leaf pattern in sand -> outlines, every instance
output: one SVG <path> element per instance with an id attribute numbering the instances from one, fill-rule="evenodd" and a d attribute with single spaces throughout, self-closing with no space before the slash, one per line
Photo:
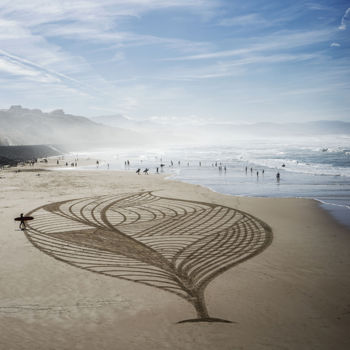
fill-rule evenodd
<path id="1" fill-rule="evenodd" d="M 160 197 L 148 192 L 142 192 L 71 200 L 45 205 L 34 210 L 27 214 L 35 217 L 25 231 L 27 237 L 34 246 L 54 258 L 85 270 L 140 283 L 173 293 L 189 302 L 196 310 L 197 318 L 183 321 L 230 322 L 217 318 L 213 318 L 209 316 L 204 297 L 204 291 L 209 282 L 224 271 L 263 251 L 272 240 L 272 233 L 269 227 L 258 219 L 244 212 L 220 205 L 169 198 Z"/>

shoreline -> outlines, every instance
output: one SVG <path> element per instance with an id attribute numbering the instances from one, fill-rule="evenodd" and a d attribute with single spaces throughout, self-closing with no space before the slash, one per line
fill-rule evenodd
<path id="1" fill-rule="evenodd" d="M 232 182 L 233 188 L 217 184 L 215 185 L 219 185 L 219 190 L 210 184 L 206 184 L 200 176 L 203 176 L 197 171 L 201 168 L 195 169 L 196 167 L 192 168 L 191 172 L 195 171 L 195 177 L 187 178 L 188 174 L 187 167 L 184 166 L 180 168 L 186 171 L 181 175 L 172 173 L 172 172 L 165 173 L 167 177 L 189 183 L 202 185 L 216 192 L 236 196 L 260 198 L 310 198 L 316 200 L 322 208 L 326 210 L 332 217 L 335 220 L 342 225 L 350 229 L 350 209 L 346 202 L 343 204 L 344 200 L 340 197 L 328 197 L 330 192 L 325 191 L 325 187 L 318 192 L 310 187 L 303 188 L 304 184 L 300 182 L 301 190 L 293 194 L 293 186 L 295 187 L 295 183 L 292 184 L 288 183 L 281 185 L 281 191 L 286 193 L 281 194 L 270 184 L 271 189 L 265 188 L 261 185 L 253 189 L 253 187 L 249 188 L 243 186 L 242 188 L 244 193 L 242 194 L 237 193 L 238 185 L 242 182 L 242 178 L 234 178 L 240 176 L 236 169 L 234 169 L 234 176 L 233 180 L 228 180 Z M 124 171 L 121 164 L 119 164 L 119 168 L 111 159 L 111 167 L 110 171 Z M 339 192 L 334 192 L 335 196 L 340 196 L 339 189 L 332 187 L 331 188 Z M 134 158 L 132 170 L 135 165 L 136 160 Z M 291 172 L 289 176 L 294 176 L 294 172 Z M 267 169 L 269 173 L 274 169 Z M 156 167 L 153 163 L 150 167 Z M 177 169 L 176 165 L 173 169 L 173 171 Z M 321 184 L 327 186 L 326 182 Z M 137 166 L 142 167 L 142 163 Z M 305 191 L 304 195 L 300 194 Z M 108 157 L 112 157 L 110 153 Z M 109 162 L 105 160 L 105 164 Z M 118 163 L 122 163 L 120 159 Z M 98 169 L 90 169 L 94 171 Z M 145 165 L 148 165 L 147 160 Z"/>
<path id="2" fill-rule="evenodd" d="M 314 197 L 306 197 L 292 196 L 288 197 L 288 196 L 284 197 L 270 196 L 259 196 L 247 195 L 231 194 L 218 191 L 211 187 L 199 183 L 193 185 L 200 186 L 209 190 L 215 193 L 226 195 L 234 197 L 251 198 L 260 198 L 264 199 L 265 198 L 298 199 L 303 199 L 312 200 L 317 202 L 318 206 L 328 214 L 332 220 L 333 220 L 338 224 L 345 228 L 349 230 L 350 228 L 350 222 L 349 218 L 350 212 L 350 207 L 331 203 L 325 201 Z M 349 210 L 349 213 L 345 212 L 343 216 L 338 213 L 331 210 L 332 206 L 338 206 L 342 208 L 347 208 L 344 210 Z M 172 181 L 180 181 L 189 184 L 193 184 L 185 180 L 179 179 L 174 178 L 175 174 L 170 174 L 164 179 Z"/>

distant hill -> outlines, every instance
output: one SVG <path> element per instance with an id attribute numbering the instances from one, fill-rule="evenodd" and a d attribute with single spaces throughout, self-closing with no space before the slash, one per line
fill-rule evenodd
<path id="1" fill-rule="evenodd" d="M 204 123 L 196 125 L 189 123 L 171 123 L 167 124 L 144 120 L 135 120 L 125 117 L 120 114 L 91 118 L 96 122 L 106 125 L 115 126 L 119 126 L 145 134 L 157 139 L 162 142 L 177 144 L 191 143 L 210 144 L 224 143 L 229 144 L 232 138 L 283 137 L 304 137 L 322 135 L 350 135 L 350 123 L 341 121 L 330 121 L 324 120 L 301 123 L 281 123 L 263 122 L 251 124 L 217 123 Z"/>
<path id="2" fill-rule="evenodd" d="M 49 113 L 45 113 L 38 109 L 29 109 L 18 106 L 13 106 L 6 110 L 0 110 L 0 144 L 5 145 L 28 145 L 49 144 L 101 146 L 110 146 L 130 144 L 140 140 L 140 135 L 135 132 L 115 127 L 112 128 L 104 125 L 98 124 L 85 117 L 65 114 L 63 110 L 56 110 Z"/>
<path id="3" fill-rule="evenodd" d="M 145 119 L 141 120 L 132 119 L 119 114 L 89 118 L 67 114 L 62 110 L 56 110 L 49 113 L 45 113 L 38 109 L 29 109 L 18 106 L 13 106 L 7 110 L 0 110 L 0 145 L 36 145 L 40 144 L 53 145 L 62 145 L 68 149 L 92 149 L 98 147 L 116 147 L 164 145 L 171 146 L 182 146 L 188 144 L 229 144 L 234 140 L 243 138 L 290 137 L 304 137 L 322 135 L 350 135 L 350 123 L 341 121 L 317 121 L 301 123 L 276 123 L 264 122 L 252 124 L 212 123 L 198 123 L 194 125 L 190 120 L 183 122 L 159 122 Z"/>
<path id="4" fill-rule="evenodd" d="M 105 125 L 114 127 L 118 127 L 131 130 L 140 131 L 150 131 L 159 128 L 161 125 L 149 120 L 137 120 L 131 119 L 120 114 L 114 114 L 116 115 L 111 115 L 94 117 L 90 118 L 94 122 Z"/>
<path id="5" fill-rule="evenodd" d="M 326 135 L 350 135 L 350 123 L 341 121 L 311 121 L 313 122 L 297 123 L 267 123 L 269 122 L 250 124 L 211 124 L 198 126 L 196 129 L 198 133 L 215 135 L 216 134 L 222 137 L 238 136 L 245 137 L 279 137 L 284 136 L 292 137 Z"/>

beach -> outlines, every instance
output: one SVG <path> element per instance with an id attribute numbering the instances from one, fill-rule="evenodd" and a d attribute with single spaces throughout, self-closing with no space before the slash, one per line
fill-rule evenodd
<path id="1" fill-rule="evenodd" d="M 55 166 L 56 159 L 50 159 L 48 164 L 5 169 L 1 171 L 0 250 L 1 268 L 0 301 L 0 349 L 228 349 L 348 349 L 350 345 L 348 330 L 350 325 L 349 230 L 338 223 L 313 199 L 235 197 L 214 192 L 202 186 L 166 179 L 163 174 L 138 175 L 133 172 L 100 170 L 51 171 L 46 169 Z M 33 212 L 33 228 L 40 213 L 35 209 L 51 203 L 52 214 L 57 212 L 57 202 L 71 202 L 81 198 L 99 198 L 103 196 L 114 196 L 118 199 L 142 193 L 162 199 L 167 203 L 180 199 L 182 205 L 217 208 L 228 211 L 232 208 L 259 225 L 267 237 L 262 248 L 240 263 L 217 274 L 205 288 L 205 301 L 210 316 L 231 322 L 177 322 L 196 318 L 195 309 L 185 300 L 166 290 L 77 267 L 61 255 L 49 254 L 32 238 L 31 233 L 19 230 L 14 217 Z M 77 242 L 70 235 L 69 250 Z M 86 160 L 85 164 L 96 164 L 91 160 Z"/>

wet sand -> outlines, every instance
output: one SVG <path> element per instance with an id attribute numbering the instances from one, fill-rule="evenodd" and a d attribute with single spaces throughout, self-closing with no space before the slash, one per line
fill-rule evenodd
<path id="1" fill-rule="evenodd" d="M 350 323 L 349 231 L 335 222 L 315 201 L 306 199 L 246 198 L 221 195 L 202 187 L 164 179 L 162 175 L 138 175 L 128 172 L 100 171 L 38 171 L 38 164 L 33 168 L 8 169 L 0 172 L 1 200 L 0 255 L 1 273 L 0 296 L 0 349 L 231 349 L 347 349 L 350 345 L 348 334 Z M 209 322 L 177 323 L 198 317 L 194 308 L 188 301 L 165 289 L 135 282 L 104 274 L 91 268 L 74 265 L 68 256 L 67 251 L 83 249 L 86 255 L 92 256 L 86 232 L 78 228 L 70 229 L 82 235 L 78 242 L 74 234 L 66 235 L 63 252 L 57 253 L 57 246 L 48 253 L 50 229 L 60 234 L 51 222 L 39 227 L 46 235 L 39 243 L 29 239 L 31 233 L 20 231 L 14 217 L 51 203 L 68 201 L 63 213 L 81 213 L 79 217 L 88 220 L 89 205 L 76 212 L 68 206 L 80 198 L 95 198 L 96 207 L 99 198 L 123 198 L 124 194 L 146 193 L 165 201 L 159 211 L 165 218 L 185 208 L 190 215 L 202 210 L 216 210 L 224 213 L 220 219 L 224 230 L 229 219 L 225 220 L 225 215 L 240 215 L 259 228 L 251 240 L 263 245 L 268 237 L 268 229 L 272 230 L 272 241 L 241 263 L 217 274 L 208 283 L 204 291 L 207 310 L 210 317 L 228 320 L 233 323 Z M 143 229 L 132 217 L 144 218 L 141 225 L 146 225 L 152 212 L 159 209 L 149 205 L 143 208 L 139 198 L 133 202 L 133 213 L 128 209 L 127 214 L 116 205 L 114 220 L 124 213 L 127 225 L 122 226 L 131 233 Z M 200 212 L 196 217 L 186 216 L 188 230 L 211 225 Z M 109 245 L 94 242 L 94 253 Z M 43 214 L 38 211 L 32 215 L 39 221 Z M 49 209 L 54 213 L 60 208 L 53 204 Z M 118 249 L 128 244 L 119 241 Z M 213 251 L 203 262 L 218 253 Z M 238 244 L 235 249 L 241 249 L 242 245 Z M 216 229 L 221 234 L 219 225 Z"/>

